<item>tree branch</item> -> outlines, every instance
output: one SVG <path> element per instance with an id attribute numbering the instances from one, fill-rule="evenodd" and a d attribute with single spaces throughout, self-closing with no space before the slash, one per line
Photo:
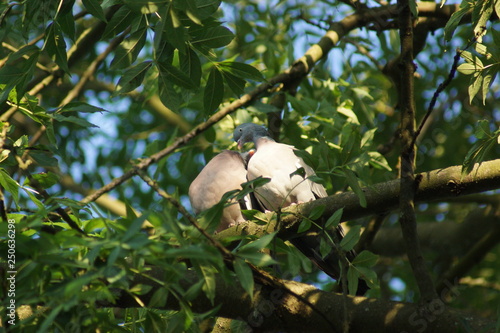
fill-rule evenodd
<path id="1" fill-rule="evenodd" d="M 463 277 L 470 269 L 472 267 L 479 263 L 490 250 L 500 242 L 500 225 L 498 221 L 500 217 L 500 211 L 498 207 L 493 208 L 489 207 L 486 211 L 487 218 L 492 218 L 497 221 L 490 230 L 478 241 L 472 246 L 466 255 L 457 262 L 444 274 L 440 278 L 437 284 L 437 290 L 440 294 L 448 289 L 449 285 Z"/>
<path id="2" fill-rule="evenodd" d="M 348 297 L 338 294 L 319 290 L 310 285 L 292 281 L 280 280 L 280 284 L 305 299 L 321 312 L 312 311 L 308 306 L 300 302 L 294 297 L 272 286 L 257 284 L 253 302 L 239 284 L 225 281 L 217 276 L 216 281 L 215 301 L 213 305 L 202 292 L 191 302 L 193 311 L 200 313 L 208 311 L 216 305 L 220 305 L 218 316 L 244 321 L 252 331 L 279 332 L 303 332 L 308 331 L 331 332 L 330 320 L 338 328 L 342 327 L 344 309 L 343 304 L 345 300 L 352 320 L 349 332 L 361 332 L 416 331 L 455 332 L 467 325 L 474 331 L 480 331 L 494 322 L 444 308 L 444 304 L 440 299 L 434 302 L 425 317 L 419 315 L 418 307 L 413 304 L 361 297 Z M 153 269 L 150 273 L 151 278 L 138 275 L 133 283 L 148 285 L 154 287 L 149 293 L 140 297 L 142 303 L 147 305 L 154 294 L 160 287 L 154 280 L 164 281 L 163 271 Z M 137 301 L 123 291 L 112 306 L 124 308 L 139 307 Z M 180 283 L 185 291 L 197 282 L 198 278 L 194 273 L 185 277 Z M 179 309 L 178 301 L 173 297 L 167 297 L 163 309 Z M 101 304 L 106 307 L 112 304 Z M 324 318 L 329 318 L 328 323 Z"/>
<path id="3" fill-rule="evenodd" d="M 414 77 L 415 67 L 413 60 L 413 19 L 410 7 L 413 0 L 398 0 L 399 19 L 401 47 L 400 80 L 399 88 L 401 116 L 401 142 L 402 146 L 401 157 L 401 177 L 399 206 L 400 210 L 400 223 L 405 244 L 407 255 L 414 274 L 421 298 L 426 304 L 437 298 L 433 282 L 424 260 L 421 250 L 417 232 L 417 226 L 414 202 L 416 187 L 414 171 L 415 167 L 415 147 L 413 139 L 415 135 Z"/>
<path id="4" fill-rule="evenodd" d="M 500 216 L 488 214 L 489 207 L 476 209 L 466 216 L 463 221 L 448 221 L 429 223 L 421 223 L 417 225 L 420 243 L 423 251 L 433 251 L 439 254 L 440 257 L 449 260 L 454 257 L 462 257 L 489 232 L 495 229 L 500 223 Z M 372 243 L 367 249 L 379 255 L 388 257 L 403 256 L 404 241 L 399 228 L 391 227 L 380 228 Z"/>
<path id="5" fill-rule="evenodd" d="M 280 237 L 287 238 L 297 235 L 297 228 L 301 221 L 301 216 L 309 216 L 311 211 L 319 206 L 324 206 L 325 210 L 320 218 L 327 218 L 343 207 L 342 221 L 347 221 L 375 214 L 385 213 L 398 209 L 400 186 L 400 179 L 377 184 L 362 189 L 365 194 L 367 205 L 362 207 L 357 196 L 354 192 L 345 192 L 333 195 L 313 201 L 293 206 L 289 206 L 282 210 Z M 454 166 L 422 173 L 416 175 L 416 185 L 415 202 L 421 202 L 444 201 L 461 196 L 493 190 L 500 188 L 500 159 L 475 164 L 471 173 L 465 177 L 461 177 L 461 166 Z M 276 225 L 272 222 L 263 226 L 250 222 L 245 222 L 221 232 L 216 237 L 224 237 L 241 234 L 243 232 L 247 234 L 260 235 L 275 231 Z"/>

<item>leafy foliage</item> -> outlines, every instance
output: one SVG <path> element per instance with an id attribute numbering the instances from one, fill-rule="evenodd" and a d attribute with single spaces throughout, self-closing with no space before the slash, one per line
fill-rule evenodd
<path id="1" fill-rule="evenodd" d="M 399 52 L 399 38 L 388 22 L 350 34 L 300 82 L 288 82 L 263 91 L 253 101 L 192 139 L 183 139 L 183 146 L 150 166 L 148 172 L 172 198 L 167 203 L 138 177 L 115 183 L 110 193 L 90 202 L 85 198 L 169 145 L 220 109 L 288 69 L 327 29 L 326 15 L 339 22 L 354 10 L 347 3 L 280 1 L 167 0 L 163 1 L 101 0 L 65 1 L 30 0 L 22 2 L 11 1 L 0 4 L 0 106 L 0 210 L 15 226 L 16 305 L 22 305 L 22 315 L 13 329 L 21 331 L 74 331 L 76 322 L 82 331 L 167 332 L 197 332 L 204 321 L 214 319 L 220 306 L 216 301 L 218 279 L 241 286 L 251 299 L 255 296 L 255 267 L 278 277 L 301 280 L 331 291 L 339 282 L 327 279 L 295 248 L 272 231 L 261 237 L 241 233 L 218 239 L 231 250 L 232 262 L 193 223 L 172 201 L 189 207 L 186 189 L 204 164 L 219 151 L 236 147 L 230 135 L 237 124 L 252 121 L 262 123 L 279 113 L 279 124 L 268 123 L 269 128 L 280 133 L 280 141 L 298 147 L 298 153 L 318 174 L 310 179 L 325 185 L 329 194 L 354 191 L 361 208 L 368 207 L 364 187 L 399 177 L 397 85 L 388 68 Z M 418 142 L 417 171 L 461 164 L 464 176 L 477 164 L 500 154 L 500 114 L 497 109 L 500 34 L 495 16 L 500 16 L 498 1 L 484 0 L 475 2 L 464 1 L 446 23 L 436 19 L 436 30 L 416 57 L 418 79 L 415 83 L 417 120 L 422 119 L 431 94 L 449 71 L 453 48 L 457 47 L 464 62 L 458 68 L 459 75 L 438 98 L 437 106 Z M 399 249 L 398 255 L 377 255 L 365 249 L 346 268 L 350 294 L 355 294 L 359 277 L 372 288 L 367 296 L 414 302 L 414 278 Z M 465 216 L 481 208 L 482 201 L 426 203 L 418 208 L 419 224 L 435 226 L 444 220 L 461 223 Z M 499 294 L 480 286 L 481 294 L 465 292 L 449 304 L 492 314 Z M 230 193 L 217 205 L 198 216 L 197 224 L 213 232 L 228 201 L 242 196 L 268 180 L 260 179 L 243 185 L 243 190 Z M 297 232 L 333 230 L 342 220 L 343 209 L 336 212 L 321 225 L 316 221 L 324 215 L 325 206 L 318 206 L 303 218 Z M 489 285 L 497 282 L 499 249 L 494 247 L 480 264 L 468 273 Z M 347 222 L 348 231 L 339 245 L 343 252 L 361 246 L 369 217 Z M 431 246 L 432 272 L 439 277 L 468 250 L 457 245 L 456 252 L 443 256 Z M 0 223 L 0 275 L 6 276 L 7 233 L 10 223 Z M 257 225 L 279 224 L 279 215 L 246 210 L 245 216 Z M 318 252 L 324 257 L 336 247 L 334 238 L 322 237 Z M 201 294 L 214 306 L 202 314 L 193 310 Z M 137 308 L 118 309 L 119 293 L 135 300 Z M 397 226 L 397 215 L 388 213 L 384 226 L 392 232 Z M 1 289 L 0 313 L 7 309 L 6 289 Z M 196 276 L 189 286 L 184 285 L 186 276 Z M 418 4 L 412 3 L 412 15 L 417 15 Z M 471 24 L 461 19 L 470 15 Z M 277 103 L 284 96 L 286 103 Z"/>

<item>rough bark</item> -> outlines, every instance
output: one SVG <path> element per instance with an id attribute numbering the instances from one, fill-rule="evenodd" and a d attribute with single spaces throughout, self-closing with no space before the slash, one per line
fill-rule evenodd
<path id="1" fill-rule="evenodd" d="M 398 179 L 363 188 L 367 203 L 366 207 L 362 207 L 355 193 L 351 192 L 346 192 L 319 199 L 311 202 L 285 208 L 282 213 L 281 220 L 282 230 L 280 230 L 280 237 L 287 238 L 297 234 L 297 228 L 301 220 L 301 216 L 307 216 L 316 206 L 326 206 L 322 216 L 327 218 L 343 207 L 342 221 L 351 220 L 375 214 L 387 213 L 398 209 L 400 183 Z M 415 202 L 429 202 L 438 201 L 445 202 L 449 199 L 452 200 L 458 197 L 493 190 L 500 188 L 500 159 L 477 164 L 469 175 L 462 177 L 460 165 L 418 174 L 415 177 L 416 187 Z M 268 224 L 263 226 L 250 222 L 246 222 L 219 233 L 217 237 L 226 237 L 231 235 L 246 234 L 261 235 L 275 230 L 275 225 L 272 221 Z"/>
<path id="2" fill-rule="evenodd" d="M 284 288 L 257 285 L 253 302 L 240 286 L 232 281 L 227 282 L 217 278 L 214 305 L 202 293 L 190 302 L 194 312 L 205 312 L 220 304 L 218 315 L 227 318 L 237 319 L 246 323 L 248 332 L 336 332 L 342 325 L 345 300 L 351 319 L 349 332 L 414 332 L 418 331 L 439 332 L 456 332 L 470 327 L 473 332 L 483 331 L 493 322 L 447 309 L 442 301 L 438 299 L 429 304 L 423 311 L 415 304 L 368 298 L 344 296 L 330 292 L 321 291 L 310 285 L 291 281 L 280 280 Z M 121 293 L 113 306 L 127 308 L 140 306 L 134 299 L 125 293 Z M 140 298 L 143 303 L 147 304 L 159 286 L 150 279 L 138 276 L 135 282 L 154 286 L 152 291 Z M 178 309 L 179 305 L 175 297 L 169 297 L 160 308 L 167 309 Z M 193 274 L 188 276 L 181 282 L 184 288 L 188 288 L 199 279 Z M 163 272 L 154 269 L 150 274 L 160 281 L 164 280 Z M 289 290 L 307 300 L 314 308 L 298 299 L 286 290 Z"/>

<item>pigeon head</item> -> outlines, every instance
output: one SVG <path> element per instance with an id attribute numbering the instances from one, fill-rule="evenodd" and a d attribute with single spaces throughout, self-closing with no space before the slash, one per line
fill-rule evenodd
<path id="1" fill-rule="evenodd" d="M 234 139 L 237 143 L 240 150 L 245 143 L 253 141 L 255 143 L 258 138 L 263 137 L 269 137 L 269 133 L 267 131 L 263 126 L 252 123 L 245 123 L 238 126 L 234 131 Z"/>

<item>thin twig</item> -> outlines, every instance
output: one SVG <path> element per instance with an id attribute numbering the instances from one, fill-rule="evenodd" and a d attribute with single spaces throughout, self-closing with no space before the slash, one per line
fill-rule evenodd
<path id="1" fill-rule="evenodd" d="M 464 50 L 457 49 L 455 54 L 453 63 L 449 73 L 445 81 L 440 84 L 434 93 L 426 113 L 423 118 L 417 130 L 414 135 L 412 143 L 415 144 L 426 122 L 430 116 L 433 111 L 438 98 L 442 91 L 444 91 L 449 84 L 450 84 L 454 77 L 456 73 L 458 66 L 458 62 L 460 61 L 460 57 L 463 51 L 469 49 L 477 40 L 482 33 L 483 32 L 478 32 L 475 37 L 475 38 L 470 41 L 466 46 Z"/>

